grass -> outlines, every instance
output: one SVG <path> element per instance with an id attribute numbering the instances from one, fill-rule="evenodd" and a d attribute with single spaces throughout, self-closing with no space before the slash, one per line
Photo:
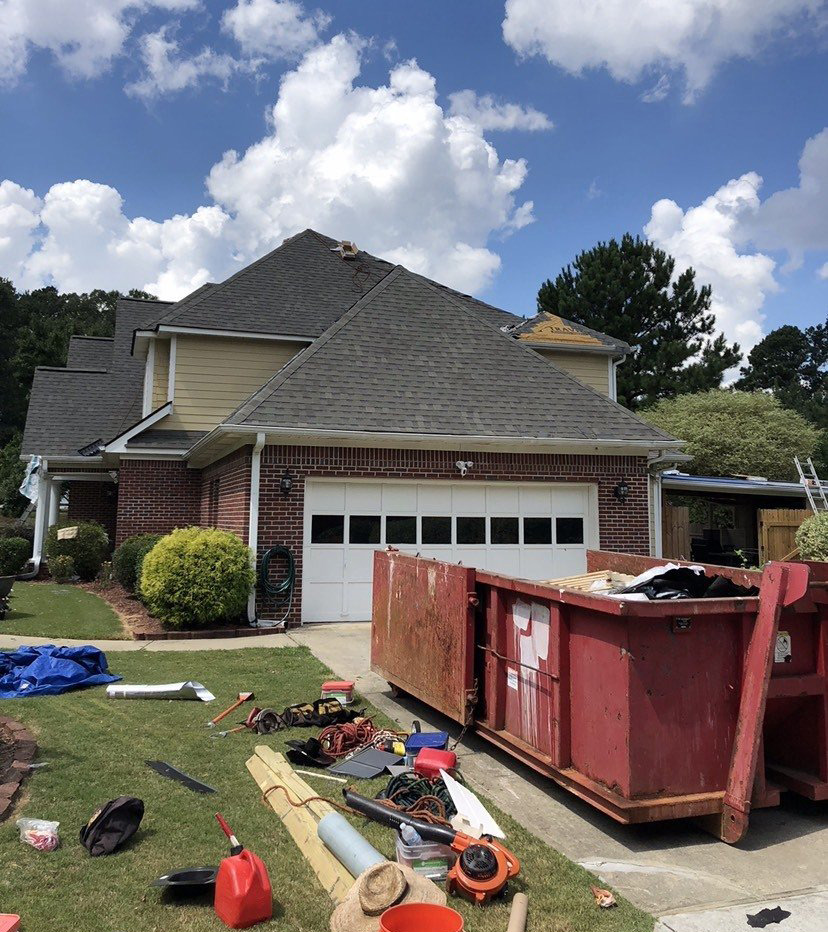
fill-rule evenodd
<path id="1" fill-rule="evenodd" d="M 255 690 L 257 704 L 277 708 L 318 696 L 321 683 L 331 674 L 303 647 L 202 652 L 111 653 L 109 666 L 127 682 L 170 682 L 194 677 L 217 695 L 215 703 L 107 700 L 101 687 L 55 697 L 4 702 L 3 713 L 21 720 L 37 734 L 40 759 L 50 764 L 34 772 L 25 785 L 27 797 L 14 815 L 61 821 L 61 845 L 54 853 L 42 853 L 20 843 L 13 819 L 0 824 L 0 912 L 21 913 L 26 932 L 51 932 L 56 928 L 140 932 L 216 932 L 224 928 L 208 904 L 184 905 L 168 902 L 149 883 L 167 870 L 215 864 L 227 854 L 226 843 L 212 815 L 221 810 L 243 844 L 262 857 L 269 867 L 274 894 L 274 920 L 257 928 L 285 932 L 327 932 L 332 905 L 274 812 L 260 800 L 259 790 L 244 766 L 255 744 L 264 743 L 283 751 L 285 738 L 316 733 L 296 730 L 265 737 L 244 733 L 212 740 L 204 723 L 233 700 L 239 690 Z M 595 878 L 531 835 L 495 806 L 487 804 L 507 835 L 507 843 L 522 861 L 522 872 L 509 889 L 529 892 L 531 932 L 650 932 L 653 918 L 620 899 L 618 909 L 598 910 L 588 887 Z M 122 794 L 139 796 L 147 809 L 141 830 L 125 849 L 111 856 L 92 859 L 78 842 L 78 831 L 100 804 Z M 482 908 L 451 900 L 465 916 L 468 932 L 502 932 L 507 927 L 508 899 Z M 198 795 L 148 769 L 144 759 L 163 759 L 218 789 L 215 795 Z M 360 820 L 353 822 L 381 852 L 393 858 L 394 836 L 390 830 Z M 338 794 L 340 789 L 327 781 L 304 778 L 323 795 Z M 358 783 L 359 792 L 373 796 L 384 784 L 381 779 Z M 226 721 L 233 723 L 244 717 L 241 710 Z"/>
<path id="2" fill-rule="evenodd" d="M 102 599 L 76 586 L 34 582 L 16 582 L 12 593 L 11 608 L 4 620 L 0 620 L 0 634 L 53 638 L 63 638 L 87 640 L 102 639 L 127 639 L 126 635 L 118 617 Z"/>

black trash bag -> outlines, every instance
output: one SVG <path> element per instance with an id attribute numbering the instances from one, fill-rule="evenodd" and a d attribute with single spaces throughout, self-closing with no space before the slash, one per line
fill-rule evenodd
<path id="1" fill-rule="evenodd" d="M 122 796 L 108 802 L 96 811 L 86 824 L 80 830 L 80 841 L 93 857 L 113 853 L 133 836 L 140 826 L 144 813 L 144 802 L 140 799 L 128 796 Z"/>
<path id="2" fill-rule="evenodd" d="M 326 768 L 334 763 L 336 759 L 325 752 L 317 738 L 311 738 L 304 742 L 296 741 L 288 741 L 289 748 L 286 752 L 287 758 L 293 763 L 302 766 L 308 766 L 322 768 Z"/>

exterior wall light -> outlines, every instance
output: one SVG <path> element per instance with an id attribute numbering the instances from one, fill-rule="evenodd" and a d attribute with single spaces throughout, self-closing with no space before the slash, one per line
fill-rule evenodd
<path id="1" fill-rule="evenodd" d="M 464 477 L 474 464 L 472 461 L 457 461 L 455 465 L 460 473 L 461 477 Z"/>
<path id="2" fill-rule="evenodd" d="M 293 478 L 289 470 L 286 468 L 284 473 L 280 480 L 280 490 L 284 496 L 288 496 L 292 490 L 293 486 Z"/>
<path id="3" fill-rule="evenodd" d="M 624 504 L 629 499 L 630 489 L 626 479 L 622 478 L 617 483 L 613 489 L 613 494 L 615 498 L 619 503 Z"/>

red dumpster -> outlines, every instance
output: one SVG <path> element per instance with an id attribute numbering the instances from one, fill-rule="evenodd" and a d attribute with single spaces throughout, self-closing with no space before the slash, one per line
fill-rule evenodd
<path id="1" fill-rule="evenodd" d="M 526 581 L 390 551 L 375 553 L 371 667 L 391 683 L 465 725 L 622 823 L 695 816 L 724 841 L 737 842 L 746 832 L 751 807 L 777 805 L 782 788 L 816 799 L 828 799 L 828 564 L 774 563 L 759 572 L 707 566 L 704 572 L 760 589 L 758 597 L 635 601 Z M 618 553 L 589 552 L 587 569 L 637 574 L 664 561 Z"/>

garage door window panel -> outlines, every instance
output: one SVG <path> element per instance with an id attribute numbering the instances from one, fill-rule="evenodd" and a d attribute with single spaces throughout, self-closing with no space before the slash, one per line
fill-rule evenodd
<path id="1" fill-rule="evenodd" d="M 389 544 L 417 544 L 417 520 L 416 516 L 411 516 L 389 515 L 386 519 L 386 542 Z"/>
<path id="2" fill-rule="evenodd" d="M 349 521 L 349 544 L 379 544 L 381 537 L 381 519 L 380 515 L 351 515 Z"/>
<path id="3" fill-rule="evenodd" d="M 452 518 L 449 516 L 422 516 L 422 544 L 452 544 Z"/>
<path id="4" fill-rule="evenodd" d="M 519 544 L 519 519 L 516 517 L 503 517 L 498 516 L 490 518 L 490 542 L 494 545 L 515 545 Z"/>
<path id="5" fill-rule="evenodd" d="M 555 521 L 556 529 L 556 543 L 561 546 L 566 545 L 584 545 L 584 521 L 582 517 L 557 517 Z"/>
<path id="6" fill-rule="evenodd" d="M 486 544 L 486 522 L 485 517 L 476 517 L 458 516 L 456 520 L 457 522 L 457 544 Z"/>
<path id="7" fill-rule="evenodd" d="M 345 519 L 343 515 L 313 515 L 311 521 L 311 544 L 342 544 L 344 540 L 344 527 Z"/>
<path id="8" fill-rule="evenodd" d="M 552 520 L 548 517 L 525 517 L 523 521 L 524 540 L 523 541 L 524 545 L 551 545 L 552 541 Z"/>

